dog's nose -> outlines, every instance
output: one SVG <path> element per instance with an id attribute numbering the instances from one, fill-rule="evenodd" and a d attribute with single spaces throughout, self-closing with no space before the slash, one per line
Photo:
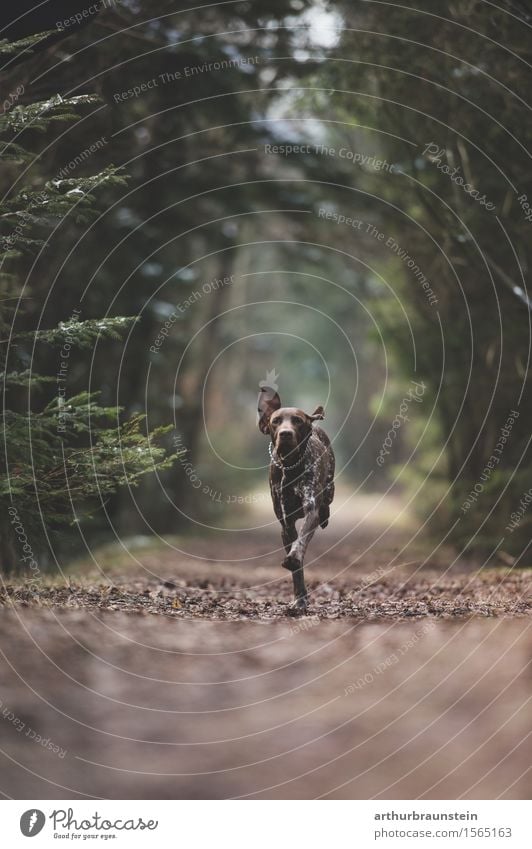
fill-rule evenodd
<path id="1" fill-rule="evenodd" d="M 293 431 L 292 431 L 288 429 L 283 429 L 278 432 L 278 436 L 280 440 L 284 440 L 293 438 Z"/>

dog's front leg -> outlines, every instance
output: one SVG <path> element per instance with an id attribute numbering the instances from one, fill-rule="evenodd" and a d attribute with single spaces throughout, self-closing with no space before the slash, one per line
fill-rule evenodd
<path id="1" fill-rule="evenodd" d="M 285 550 L 287 554 L 290 552 L 292 545 L 296 540 L 298 535 L 296 530 L 295 523 L 289 524 L 282 524 L 281 529 L 282 540 Z"/>
<path id="2" fill-rule="evenodd" d="M 282 526 L 282 539 L 287 555 L 284 560 L 282 566 L 292 572 L 295 603 L 295 609 L 303 611 L 306 609 L 306 600 L 307 594 L 304 579 L 302 563 L 300 567 L 296 558 L 292 557 L 292 549 L 298 538 L 298 534 L 294 523 Z"/>
<path id="3" fill-rule="evenodd" d="M 287 556 L 283 562 L 283 566 L 292 572 L 295 601 L 295 607 L 300 610 L 305 610 L 307 602 L 307 593 L 304 578 L 303 562 L 307 547 L 314 534 L 319 522 L 319 514 L 313 499 L 308 504 L 304 504 L 304 516 L 303 523 L 297 536 L 293 543 Z"/>

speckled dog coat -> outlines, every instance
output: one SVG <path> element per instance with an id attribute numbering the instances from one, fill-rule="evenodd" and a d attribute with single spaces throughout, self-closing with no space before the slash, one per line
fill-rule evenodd
<path id="1" fill-rule="evenodd" d="M 293 469 L 287 470 L 271 462 L 269 473 L 270 488 L 275 515 L 284 526 L 304 517 L 305 507 L 317 509 L 319 524 L 323 529 L 327 527 L 330 514 L 330 506 L 334 497 L 335 458 L 328 436 L 322 428 L 314 425 L 308 439 L 308 446 L 306 447 L 304 461 Z"/>

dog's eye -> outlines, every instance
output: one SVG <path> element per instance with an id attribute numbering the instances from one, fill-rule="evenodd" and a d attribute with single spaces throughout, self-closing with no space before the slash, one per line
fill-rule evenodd
<path id="1" fill-rule="evenodd" d="M 295 416 L 292 419 L 293 423 L 297 424 L 301 424 L 303 423 L 303 419 L 301 417 Z"/>
<path id="2" fill-rule="evenodd" d="M 280 423 L 281 419 L 278 417 L 273 419 L 272 418 L 271 422 L 273 425 L 277 425 Z"/>

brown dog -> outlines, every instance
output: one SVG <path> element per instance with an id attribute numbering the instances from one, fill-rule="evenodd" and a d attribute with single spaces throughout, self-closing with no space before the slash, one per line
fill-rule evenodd
<path id="1" fill-rule="evenodd" d="M 281 523 L 281 533 L 286 555 L 282 565 L 292 572 L 295 599 L 294 608 L 302 613 L 306 610 L 307 594 L 304 580 L 303 563 L 307 547 L 319 524 L 323 529 L 327 526 L 334 493 L 335 458 L 329 439 L 322 429 L 312 423 L 325 417 L 321 405 L 310 415 L 295 407 L 281 407 L 281 400 L 276 391 L 267 386 L 263 386 L 258 399 L 259 429 L 271 438 L 270 451 L 270 487 L 275 515 Z M 298 533 L 295 521 L 304 519 Z"/>

